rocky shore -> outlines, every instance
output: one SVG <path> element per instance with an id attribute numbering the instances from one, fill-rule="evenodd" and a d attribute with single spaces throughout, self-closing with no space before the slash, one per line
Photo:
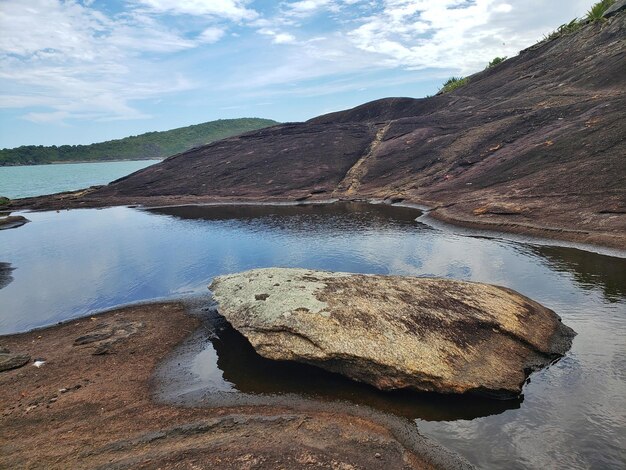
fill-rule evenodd
<path id="1" fill-rule="evenodd" d="M 578 31 L 540 42 L 498 65 L 468 77 L 468 83 L 452 92 L 422 99 L 385 98 L 350 109 L 313 118 L 307 122 L 283 124 L 226 139 L 182 153 L 104 186 L 68 193 L 12 201 L 9 210 L 33 209 L 40 210 L 121 205 L 153 206 L 229 202 L 291 202 L 333 200 L 383 200 L 417 204 L 428 207 L 433 218 L 469 227 L 626 249 L 626 129 L 626 81 L 624 56 L 626 13 L 622 9 L 606 20 L 582 25 Z"/>
<path id="2" fill-rule="evenodd" d="M 340 405 L 329 405 L 324 411 L 285 406 L 186 407 L 160 403 L 154 399 L 152 378 L 155 367 L 182 341 L 198 327 L 200 320 L 187 314 L 183 305 L 175 302 L 128 307 L 27 333 L 0 337 L 0 346 L 14 353 L 27 354 L 33 359 L 25 365 L 0 373 L 0 468 L 117 468 L 184 468 L 263 469 L 292 468 L 364 469 L 395 468 L 402 469 L 471 468 L 464 460 L 419 436 L 411 438 L 411 423 L 407 421 L 405 431 L 395 429 L 375 420 L 345 412 Z"/>

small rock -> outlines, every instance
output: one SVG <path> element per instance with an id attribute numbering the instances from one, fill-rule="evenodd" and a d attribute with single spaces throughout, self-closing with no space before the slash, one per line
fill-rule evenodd
<path id="1" fill-rule="evenodd" d="M 374 458 L 380 459 L 382 457 L 380 453 L 376 452 L 374 456 L 376 457 Z"/>
<path id="2" fill-rule="evenodd" d="M 127 338 L 137 333 L 145 325 L 141 322 L 134 322 L 121 319 L 117 319 L 108 323 L 103 322 L 95 325 L 94 329 L 83 335 L 75 339 L 73 345 L 76 346 L 86 346 L 95 348 L 92 354 L 97 355 L 107 354 L 112 351 L 111 347 L 118 342 Z M 93 320 L 97 320 L 97 317 L 92 317 Z"/>
<path id="3" fill-rule="evenodd" d="M 0 372 L 18 368 L 24 366 L 31 360 L 30 356 L 26 354 L 13 353 L 0 353 Z"/>
<path id="4" fill-rule="evenodd" d="M 530 211 L 528 208 L 517 204 L 511 203 L 489 203 L 473 210 L 473 214 L 476 215 L 492 214 L 499 215 L 522 215 Z"/>
<path id="5" fill-rule="evenodd" d="M 110 354 L 112 351 L 111 345 L 110 343 L 106 343 L 98 346 L 92 353 L 92 355 L 101 355 Z"/>
<path id="6" fill-rule="evenodd" d="M 113 335 L 113 331 L 109 331 L 105 332 L 102 332 L 84 335 L 74 340 L 74 346 L 89 344 L 95 342 L 102 341 L 109 338 Z"/>

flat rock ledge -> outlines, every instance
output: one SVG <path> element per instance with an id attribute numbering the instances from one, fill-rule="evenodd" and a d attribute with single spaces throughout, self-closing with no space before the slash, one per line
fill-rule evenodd
<path id="1" fill-rule="evenodd" d="M 520 395 L 524 383 L 531 372 L 548 365 L 569 350 L 575 331 L 562 324 L 556 313 L 507 288 L 485 284 L 444 279 L 338 273 L 300 269 L 270 268 L 217 277 L 210 286 L 219 305 L 219 312 L 248 339 L 258 353 L 269 359 L 295 361 L 310 364 L 372 385 L 382 390 L 401 389 L 446 393 L 479 393 L 501 398 L 512 398 Z"/>

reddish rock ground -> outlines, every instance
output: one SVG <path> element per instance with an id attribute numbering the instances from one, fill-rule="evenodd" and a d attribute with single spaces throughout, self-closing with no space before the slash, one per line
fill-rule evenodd
<path id="1" fill-rule="evenodd" d="M 198 320 L 186 314 L 182 304 L 168 303 L 129 307 L 24 334 L 0 337 L 0 345 L 14 352 L 24 352 L 47 361 L 41 368 L 34 367 L 32 362 L 24 367 L 0 373 L 0 468 L 87 468 L 290 469 L 299 468 L 358 469 L 403 468 L 407 469 L 466 468 L 467 464 L 408 432 L 395 430 L 375 420 L 342 412 L 341 408 L 312 411 L 290 407 L 251 406 L 234 408 L 190 408 L 158 403 L 152 399 L 151 378 L 156 364 L 198 326 Z"/>

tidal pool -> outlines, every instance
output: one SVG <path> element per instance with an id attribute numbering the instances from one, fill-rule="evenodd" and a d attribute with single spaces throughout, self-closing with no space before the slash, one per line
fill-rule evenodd
<path id="1" fill-rule="evenodd" d="M 496 402 L 464 397 L 445 397 L 429 394 L 383 393 L 313 368 L 271 363 L 258 357 L 234 330 L 214 319 L 208 321 L 217 334 L 209 335 L 211 329 L 196 332 L 185 368 L 192 379 L 193 392 L 206 397 L 221 394 L 295 395 L 326 401 L 343 400 L 415 420 L 420 431 L 461 454 L 478 467 L 489 468 L 625 468 L 626 457 L 626 259 L 582 250 L 481 236 L 466 236 L 433 228 L 415 220 L 419 213 L 409 208 L 351 203 L 303 206 L 195 206 L 146 210 L 127 208 L 28 213 L 31 223 L 19 228 L 0 232 L 0 262 L 4 275 L 0 290 L 0 335 L 23 331 L 132 302 L 185 297 L 210 305 L 206 287 L 216 275 L 260 267 L 279 266 L 368 273 L 439 276 L 505 285 L 551 308 L 578 333 L 571 350 L 559 363 L 532 375 L 521 400 Z"/>

